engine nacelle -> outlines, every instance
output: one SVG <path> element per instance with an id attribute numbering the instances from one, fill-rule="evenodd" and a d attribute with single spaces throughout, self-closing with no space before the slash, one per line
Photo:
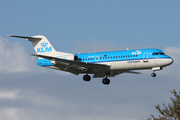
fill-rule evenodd
<path id="1" fill-rule="evenodd" d="M 71 54 L 66 54 L 68 55 L 59 56 L 58 58 L 69 60 L 79 61 L 79 59 L 77 55 Z M 50 60 L 51 63 L 54 64 L 58 63 L 58 60 Z"/>
<path id="2" fill-rule="evenodd" d="M 74 59 L 75 61 L 79 61 L 79 59 L 77 55 L 74 55 Z"/>
<path id="3" fill-rule="evenodd" d="M 79 59 L 77 55 L 68 55 L 66 56 L 59 56 L 58 58 L 70 60 L 79 61 Z"/>

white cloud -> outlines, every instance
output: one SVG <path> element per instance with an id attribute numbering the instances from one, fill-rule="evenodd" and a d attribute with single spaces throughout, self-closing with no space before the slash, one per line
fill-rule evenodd
<path id="1" fill-rule="evenodd" d="M 49 112 L 52 113 L 48 110 L 56 107 L 61 107 L 62 105 L 63 104 L 59 101 L 53 100 L 50 96 L 42 95 L 44 94 L 39 94 L 36 92 L 31 90 L 27 91 L 25 90 L 23 91 L 19 90 L 16 90 L 12 91 L 0 91 L 0 99 L 4 104 L 6 103 L 6 106 L 0 108 L 0 119 L 3 120 L 37 120 L 42 119 L 46 120 L 50 119 Z M 2 100 L 5 98 L 6 99 L 10 99 L 10 101 L 4 103 Z M 21 106 L 21 104 L 17 106 L 16 104 L 19 104 L 19 102 L 23 104 Z M 9 104 L 10 102 L 10 106 Z M 15 104 L 12 104 L 13 103 Z"/>
<path id="2" fill-rule="evenodd" d="M 3 73 L 7 73 L 24 72 L 29 72 L 36 71 L 33 73 L 37 72 L 36 69 L 35 63 L 34 65 L 36 59 L 31 56 L 27 54 L 23 46 L 18 42 L 10 42 L 4 38 L 0 37 L 0 72 Z"/>
<path id="3" fill-rule="evenodd" d="M 46 69 L 43 69 L 39 67 L 36 63 L 36 58 L 32 56 L 25 50 L 24 46 L 23 46 L 18 42 L 11 42 L 4 38 L 3 39 L 0 35 L 0 73 L 7 73 L 5 74 L 12 73 L 32 73 L 30 74 L 45 73 L 46 71 Z"/>
<path id="4" fill-rule="evenodd" d="M 13 108 L 8 108 L 0 109 L 0 119 L 3 120 L 38 120 L 38 118 L 42 118 L 41 117 L 37 117 L 37 114 L 35 114 L 34 115 L 34 111 L 29 111 L 30 113 L 27 112 L 26 109 L 20 108 L 15 108 L 11 107 Z M 36 116 L 34 118 L 33 116 L 33 115 Z M 33 119 L 35 118 L 37 119 Z"/>
<path id="5" fill-rule="evenodd" d="M 6 99 L 16 99 L 18 96 L 17 95 L 19 91 L 20 90 L 8 91 L 4 91 L 0 90 L 0 99 L 3 99 L 1 98 Z"/>
<path id="6" fill-rule="evenodd" d="M 17 117 L 18 113 L 17 115 L 18 112 L 18 109 L 16 108 L 7 108 L 5 109 L 0 109 L 0 118 L 4 120 L 13 120 L 11 119 L 17 120 L 18 115 Z"/>
<path id="7" fill-rule="evenodd" d="M 93 119 L 106 120 L 112 119 L 117 120 L 136 120 L 135 118 L 127 117 L 128 115 L 129 117 L 129 112 L 133 112 L 133 116 L 137 116 L 136 114 L 139 112 L 143 112 L 143 109 L 144 110 L 140 104 L 121 104 L 117 105 L 111 104 L 106 105 L 105 103 L 102 107 L 102 104 L 94 106 L 90 105 L 85 105 L 84 103 L 80 104 L 80 103 L 77 104 L 71 100 L 62 99 L 62 100 L 58 98 L 58 99 L 54 96 L 42 94 L 36 92 L 31 90 L 13 90 L 15 91 L 6 92 L 2 92 L 10 96 L 16 96 L 14 97 L 9 97 L 12 98 L 17 98 L 15 99 L 11 99 L 11 104 L 6 103 L 6 107 L 1 107 L 0 110 L 0 119 L 7 120 L 40 120 L 38 119 L 48 120 L 53 118 L 55 120 L 63 119 L 66 120 L 82 120 L 86 119 L 87 120 Z M 21 106 L 21 104 L 17 106 L 16 104 L 19 104 L 19 102 L 23 104 Z M 14 95 L 9 95 L 7 94 L 13 94 Z"/>

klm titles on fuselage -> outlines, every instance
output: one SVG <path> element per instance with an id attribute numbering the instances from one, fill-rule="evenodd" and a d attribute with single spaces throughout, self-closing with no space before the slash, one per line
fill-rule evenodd
<path id="1" fill-rule="evenodd" d="M 52 51 L 52 47 L 45 47 L 49 44 L 44 42 L 46 41 L 42 42 L 44 43 L 41 43 L 42 48 L 41 46 L 41 48 L 37 48 L 37 53 L 50 52 Z"/>

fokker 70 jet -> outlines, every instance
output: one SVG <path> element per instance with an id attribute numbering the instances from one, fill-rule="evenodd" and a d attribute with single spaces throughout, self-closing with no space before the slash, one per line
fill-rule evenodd
<path id="1" fill-rule="evenodd" d="M 115 77 L 115 76 L 123 73 L 127 73 L 140 74 L 139 72 L 130 71 L 133 70 L 152 69 L 153 73 L 151 75 L 152 77 L 156 77 L 155 71 L 162 70 L 164 66 L 165 67 L 170 65 L 173 63 L 173 59 L 170 57 L 164 54 L 164 52 L 158 49 L 142 49 L 128 50 L 118 51 L 100 52 L 92 53 L 74 54 L 56 51 L 50 43 L 45 36 L 40 35 L 29 37 L 22 36 L 8 35 L 10 37 L 23 38 L 31 42 L 33 46 L 36 53 L 34 56 L 38 57 L 37 64 L 40 66 L 51 68 L 68 72 L 75 74 L 75 75 L 84 74 L 83 79 L 85 81 L 90 81 L 92 77 L 88 74 L 93 74 L 93 78 L 103 78 L 102 83 L 106 85 L 110 84 L 110 79 L 109 81 L 108 77 Z"/>

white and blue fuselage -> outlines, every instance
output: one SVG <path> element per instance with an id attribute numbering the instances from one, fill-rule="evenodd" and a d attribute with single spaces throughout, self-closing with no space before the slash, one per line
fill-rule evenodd
<path id="1" fill-rule="evenodd" d="M 155 68 L 160 67 L 160 69 L 169 65 L 173 62 L 173 59 L 170 57 L 164 54 L 164 52 L 158 49 L 137 49 L 135 50 L 130 50 L 118 51 L 106 52 L 90 53 L 80 54 L 76 54 L 81 62 L 96 63 L 101 64 L 105 64 L 111 66 L 110 69 L 113 70 L 132 70 L 147 69 L 151 69 Z"/>
<path id="2" fill-rule="evenodd" d="M 74 54 L 56 51 L 50 43 L 45 36 L 39 35 L 30 37 L 20 36 L 10 35 L 10 37 L 24 38 L 25 39 L 31 42 L 33 46 L 36 53 L 34 56 L 38 57 L 37 64 L 40 66 L 51 68 L 68 72 L 78 75 L 79 74 L 87 74 L 83 77 L 84 81 L 90 81 L 91 77 L 88 74 L 94 74 L 93 78 L 104 77 L 105 77 L 102 81 L 103 84 L 107 85 L 111 82 L 110 81 L 107 77 L 114 77 L 117 75 L 124 73 L 130 73 L 139 74 L 141 73 L 131 71 L 131 70 L 152 69 L 153 71 L 152 75 L 151 73 L 152 78 L 156 76 L 155 71 L 160 70 L 162 70 L 164 66 L 165 67 L 173 63 L 173 59 L 170 57 L 164 54 L 164 52 L 158 49 L 144 49 L 126 50 L 118 51 L 100 52 L 92 53 Z"/>

